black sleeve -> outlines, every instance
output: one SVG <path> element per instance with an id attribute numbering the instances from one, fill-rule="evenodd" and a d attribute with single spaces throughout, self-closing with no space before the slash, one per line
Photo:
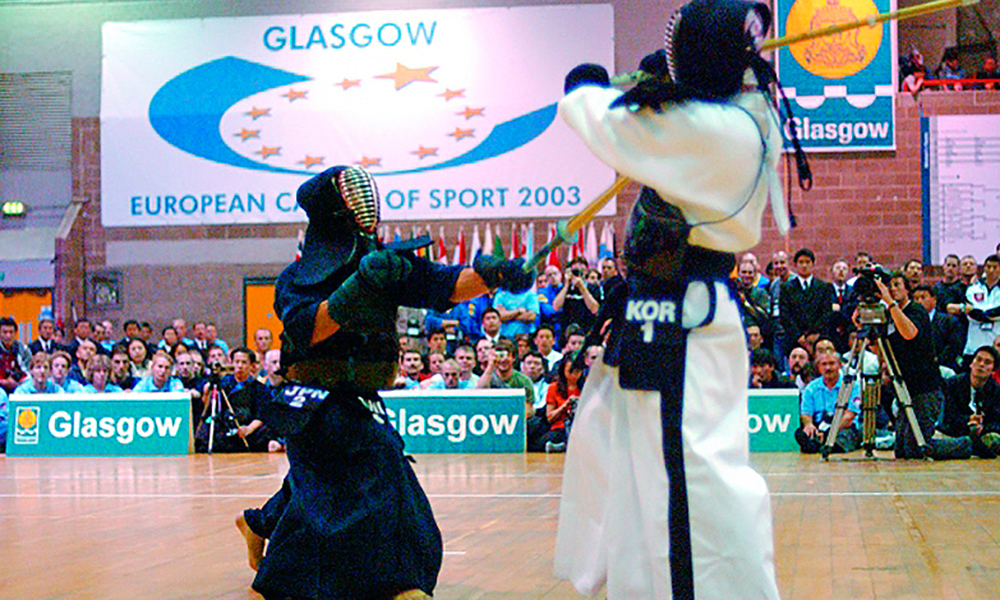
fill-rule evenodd
<path id="1" fill-rule="evenodd" d="M 400 289 L 399 300 L 400 305 L 416 308 L 428 308 L 444 313 L 455 305 L 450 299 L 454 291 L 460 274 L 465 267 L 460 265 L 452 266 L 443 265 L 410 255 L 413 268 L 405 283 Z"/>

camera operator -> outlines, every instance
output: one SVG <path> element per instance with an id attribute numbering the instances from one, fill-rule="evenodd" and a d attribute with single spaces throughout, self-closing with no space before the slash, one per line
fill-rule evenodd
<path id="1" fill-rule="evenodd" d="M 895 356 L 901 378 L 909 393 L 916 418 L 932 457 L 934 453 L 933 442 L 934 424 L 943 402 L 940 373 L 935 354 L 932 329 L 927 312 L 922 306 L 910 301 L 912 283 L 899 272 L 888 275 L 879 268 L 861 274 L 862 278 L 872 278 L 878 290 L 878 296 L 887 307 L 886 311 L 889 319 L 886 338 Z M 901 413 L 897 421 L 895 452 L 896 458 L 922 458 L 921 453 L 907 418 Z M 856 309 L 854 322 L 858 323 Z M 862 299 L 863 303 L 875 298 Z"/>
<path id="2" fill-rule="evenodd" d="M 601 289 L 599 285 L 586 283 L 585 277 L 588 267 L 586 259 L 579 258 L 573 260 L 570 264 L 569 272 L 565 278 L 563 287 L 553 300 L 553 307 L 559 314 L 561 331 L 565 332 L 570 324 L 578 324 L 583 331 L 589 331 L 593 324 L 595 317 L 600 305 Z"/>

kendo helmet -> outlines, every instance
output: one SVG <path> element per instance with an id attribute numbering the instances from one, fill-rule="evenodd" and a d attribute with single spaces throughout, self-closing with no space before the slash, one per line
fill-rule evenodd
<path id="1" fill-rule="evenodd" d="M 297 192 L 297 202 L 306 213 L 309 220 L 296 280 L 298 284 L 308 285 L 321 282 L 349 261 L 360 245 L 365 253 L 376 245 L 375 235 L 380 219 L 380 198 L 374 178 L 367 170 L 357 166 L 334 166 L 315 176 L 300 186 Z"/>
<path id="2" fill-rule="evenodd" d="M 772 21 L 771 11 L 766 4 L 742 0 L 693 0 L 674 11 L 668 21 L 665 33 L 666 65 L 671 81 L 692 91 L 698 99 L 727 99 L 740 92 L 745 72 L 758 52 Z"/>

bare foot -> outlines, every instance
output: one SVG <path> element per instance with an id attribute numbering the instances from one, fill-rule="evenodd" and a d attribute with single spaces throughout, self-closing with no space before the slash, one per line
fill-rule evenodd
<path id="1" fill-rule="evenodd" d="M 265 540 L 251 530 L 247 524 L 242 514 L 236 518 L 235 523 L 240 532 L 244 538 L 247 545 L 248 561 L 249 565 L 252 570 L 257 571 L 264 553 Z"/>
<path id="2" fill-rule="evenodd" d="M 416 600 L 427 599 L 432 598 L 421 590 L 417 589 L 412 589 L 400 593 L 393 597 L 393 600 Z"/>

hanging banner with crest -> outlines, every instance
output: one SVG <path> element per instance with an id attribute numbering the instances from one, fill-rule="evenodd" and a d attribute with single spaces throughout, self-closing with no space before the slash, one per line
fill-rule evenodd
<path id="1" fill-rule="evenodd" d="M 872 27 L 864 27 L 783 47 L 777 53 L 779 77 L 792 105 L 795 117 L 788 125 L 796 127 L 802 146 L 808 151 L 867 151 L 896 149 L 895 103 L 897 51 L 895 21 L 888 21 Z M 776 0 L 777 36 L 792 35 L 865 18 L 878 13 L 895 10 L 896 0 Z"/>

